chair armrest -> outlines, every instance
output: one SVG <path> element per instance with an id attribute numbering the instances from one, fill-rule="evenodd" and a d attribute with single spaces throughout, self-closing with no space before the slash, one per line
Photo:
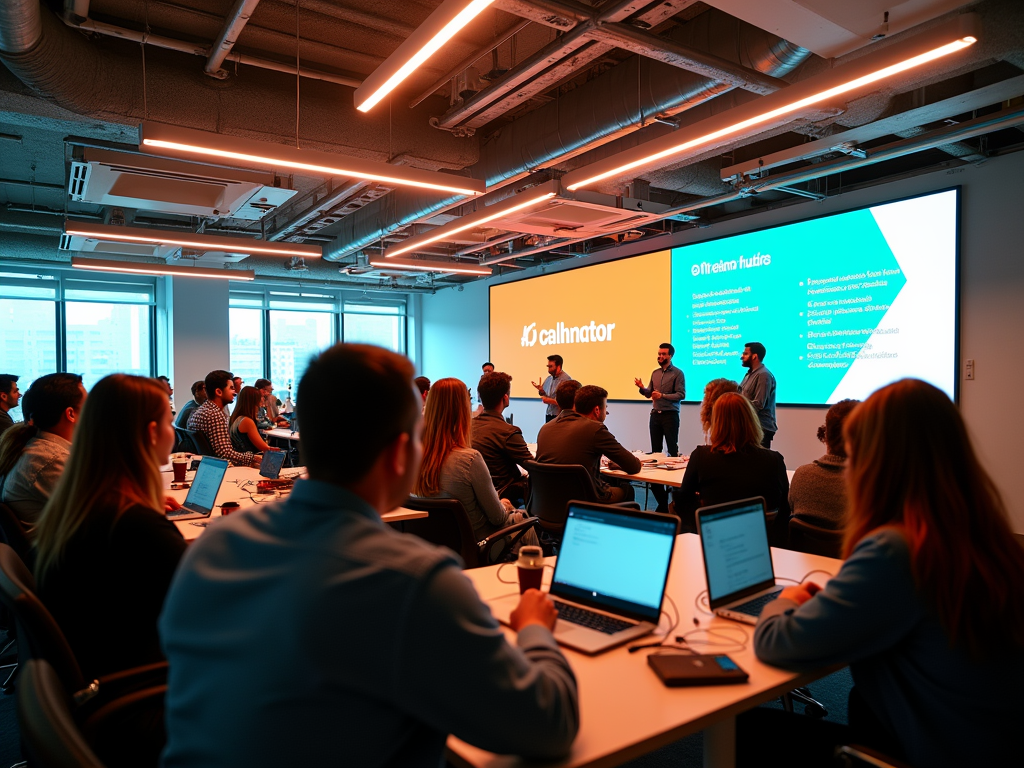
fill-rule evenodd
<path id="1" fill-rule="evenodd" d="M 872 749 L 858 745 L 844 745 L 836 748 L 835 754 L 838 764 L 848 766 L 864 764 L 876 768 L 909 768 L 906 764 L 889 757 Z"/>
<path id="2" fill-rule="evenodd" d="M 513 548 L 527 531 L 533 528 L 539 521 L 539 517 L 531 516 L 519 522 L 506 527 L 488 536 L 477 544 L 478 550 L 485 563 L 491 563 L 489 554 L 493 546 L 507 537 L 508 543 L 507 552 L 511 552 Z"/>
<path id="3" fill-rule="evenodd" d="M 116 672 L 91 681 L 84 689 L 74 693 L 72 697 L 77 709 L 76 716 L 81 716 L 93 711 L 116 698 L 140 689 L 166 684 L 169 666 L 165 660 Z"/>

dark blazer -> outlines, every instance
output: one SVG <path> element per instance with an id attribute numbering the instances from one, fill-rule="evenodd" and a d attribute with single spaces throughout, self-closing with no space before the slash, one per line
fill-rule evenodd
<path id="1" fill-rule="evenodd" d="M 641 461 L 618 442 L 603 423 L 585 417 L 574 411 L 563 411 L 558 418 L 544 425 L 538 433 L 536 460 L 541 463 L 570 464 L 582 465 L 591 474 L 600 497 L 608 497 L 608 484 L 600 475 L 600 460 L 603 455 L 629 473 L 640 472 Z"/>
<path id="2" fill-rule="evenodd" d="M 775 545 L 785 541 L 790 511 L 788 501 L 788 477 L 783 456 L 776 451 L 751 446 L 734 453 L 713 452 L 710 446 L 702 445 L 693 449 L 679 489 L 673 493 L 676 514 L 682 519 L 684 530 L 696 530 L 694 513 L 697 508 L 755 496 L 764 496 L 768 511 L 779 510 L 772 538 Z"/>
<path id="3" fill-rule="evenodd" d="M 499 492 L 523 477 L 519 466 L 534 459 L 527 446 L 520 428 L 507 423 L 501 415 L 485 410 L 473 419 L 471 435 L 472 448 L 478 451 L 483 457 L 490 473 L 494 486 Z"/>

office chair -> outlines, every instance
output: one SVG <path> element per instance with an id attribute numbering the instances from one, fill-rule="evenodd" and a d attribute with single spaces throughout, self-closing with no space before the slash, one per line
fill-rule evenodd
<path id="1" fill-rule="evenodd" d="M 11 547 L 22 559 L 26 563 L 30 563 L 31 551 L 30 527 L 21 521 L 8 505 L 0 503 L 0 542 L 4 543 Z"/>
<path id="2" fill-rule="evenodd" d="M 790 548 L 798 551 L 835 558 L 840 558 L 844 531 L 840 529 L 830 529 L 812 524 L 800 518 L 793 516 L 788 523 Z"/>
<path id="3" fill-rule="evenodd" d="M 186 452 L 194 453 L 205 456 L 216 456 L 207 436 L 203 433 L 198 431 L 185 429 L 181 431 L 185 432 L 195 450 L 190 450 Z"/>
<path id="4" fill-rule="evenodd" d="M 403 521 L 403 532 L 415 535 L 433 544 L 447 547 L 460 555 L 468 569 L 494 564 L 510 554 L 514 546 L 524 534 L 538 523 L 537 517 L 529 517 L 520 522 L 505 527 L 477 542 L 466 510 L 458 499 L 446 499 L 409 497 L 403 505 L 410 509 L 428 512 L 429 517 Z"/>
<path id="5" fill-rule="evenodd" d="M 906 763 L 894 759 L 867 747 L 856 745 L 844 745 L 836 748 L 835 759 L 835 765 L 841 768 L 854 768 L 861 765 L 869 766 L 873 768 L 911 768 Z"/>

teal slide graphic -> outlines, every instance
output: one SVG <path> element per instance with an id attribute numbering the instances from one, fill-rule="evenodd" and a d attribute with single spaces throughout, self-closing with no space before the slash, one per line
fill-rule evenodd
<path id="1" fill-rule="evenodd" d="M 869 341 L 873 335 L 900 334 L 900 328 L 886 325 L 887 312 L 907 282 L 901 265 L 870 208 L 674 249 L 672 253 L 672 339 L 678 351 L 674 362 L 686 375 L 687 400 L 701 401 L 706 382 L 719 376 L 739 381 L 745 372 L 739 361 L 745 342 L 760 341 L 768 348 L 765 363 L 778 380 L 778 403 L 828 404 L 855 362 L 894 357 L 899 353 L 876 349 Z"/>

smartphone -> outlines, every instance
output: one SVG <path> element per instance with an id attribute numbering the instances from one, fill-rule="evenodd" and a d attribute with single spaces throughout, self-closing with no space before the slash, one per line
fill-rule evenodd
<path id="1" fill-rule="evenodd" d="M 671 687 L 734 684 L 747 682 L 749 676 L 728 655 L 699 655 L 680 653 L 654 653 L 648 656 L 648 663 L 666 686 Z"/>

